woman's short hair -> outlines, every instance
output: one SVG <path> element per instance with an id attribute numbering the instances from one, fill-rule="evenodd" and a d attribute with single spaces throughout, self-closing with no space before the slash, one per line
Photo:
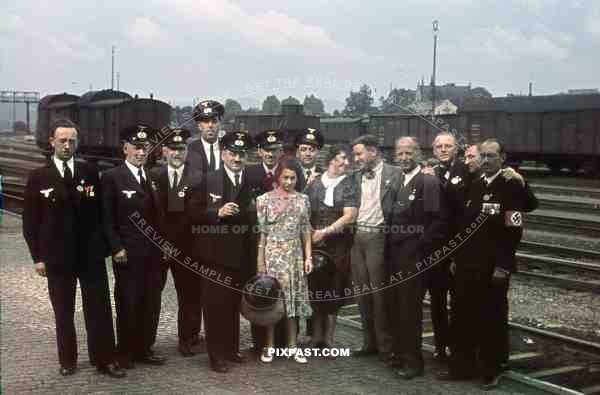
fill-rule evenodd
<path id="1" fill-rule="evenodd" d="M 339 144 L 335 144 L 335 145 L 330 146 L 326 153 L 326 157 L 325 157 L 327 165 L 333 160 L 337 157 L 337 155 L 343 152 L 345 153 L 346 151 L 345 147 L 343 145 Z"/>

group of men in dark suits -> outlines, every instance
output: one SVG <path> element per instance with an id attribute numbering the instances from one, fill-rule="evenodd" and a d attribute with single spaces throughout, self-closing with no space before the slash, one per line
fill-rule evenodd
<path id="1" fill-rule="evenodd" d="M 67 119 L 56 122 L 51 133 L 54 155 L 50 164 L 31 173 L 26 189 L 23 229 L 37 272 L 48 277 L 49 296 L 55 313 L 60 373 L 66 375 L 75 372 L 77 351 L 73 321 L 76 281 L 81 284 L 90 359 L 101 372 L 117 378 L 126 375 L 121 368 L 132 368 L 136 362 L 160 365 L 166 360 L 153 350 L 161 308 L 161 294 L 170 267 L 177 294 L 179 352 L 189 357 L 205 346 L 212 370 L 227 373 L 231 364 L 245 361 L 239 349 L 239 289 L 256 271 L 255 197 L 275 188 L 278 161 L 284 155 L 281 131 L 267 130 L 257 136 L 261 164 L 246 167 L 247 153 L 256 143 L 246 132 L 227 133 L 219 139 L 219 121 L 225 112 L 222 104 L 207 99 L 195 107 L 193 117 L 200 131 L 198 139 L 190 141 L 190 132 L 184 128 L 170 128 L 163 142 L 163 164 L 149 171 L 146 166 L 150 143 L 157 132 L 146 125 L 133 125 L 122 131 L 124 163 L 104 173 L 100 181 L 95 167 L 73 159 L 77 144 L 78 127 Z M 471 375 L 478 351 L 484 366 L 482 375 L 487 385 L 497 383 L 501 365 L 506 359 L 507 348 L 486 348 L 486 344 L 505 345 L 507 312 L 506 293 L 510 272 L 514 271 L 514 253 L 520 237 L 521 212 L 534 209 L 537 202 L 521 176 L 503 166 L 504 150 L 498 141 L 485 141 L 466 163 L 458 159 L 458 145 L 453 135 L 443 132 L 434 139 L 433 151 L 440 164 L 434 168 L 421 168 L 419 143 L 411 136 L 398 139 L 395 146 L 395 167 L 384 162 L 376 136 L 363 135 L 351 143 L 357 170 L 353 175 L 362 195 L 351 254 L 353 284 L 373 286 L 373 291 L 356 295 L 363 325 L 363 347 L 352 354 L 358 356 L 379 353 L 388 365 L 397 368 L 400 376 L 409 379 L 423 374 L 421 343 L 423 293 L 430 293 L 437 359 L 450 362 L 445 378 L 460 379 Z M 323 172 L 316 162 L 324 140 L 318 130 L 308 128 L 297 137 L 295 167 L 298 178 L 297 190 L 303 192 Z M 115 346 L 104 256 L 112 256 L 115 285 L 117 342 Z M 483 214 L 484 220 L 477 234 L 458 248 L 457 238 Z M 474 320 L 486 320 L 487 339 L 466 335 Z M 264 330 L 253 325 L 252 336 L 256 352 L 264 345 Z M 432 265 L 426 258 L 437 251 L 445 251 Z M 157 244 L 156 232 L 174 248 Z M 200 263 L 201 273 L 189 267 L 189 261 Z M 450 317 L 446 308 L 450 291 L 452 304 Z M 496 313 L 485 315 L 490 309 L 486 303 L 493 303 Z M 206 340 L 199 335 L 204 322 Z M 379 284 L 388 285 L 385 290 L 375 291 Z M 486 264 L 473 264 L 473 256 Z"/>
<path id="2" fill-rule="evenodd" d="M 377 312 L 376 293 L 370 294 L 371 302 L 363 296 L 359 298 L 366 341 L 357 355 L 379 353 L 389 366 L 396 368 L 399 376 L 407 380 L 422 375 L 424 370 L 421 351 L 423 311 L 423 295 L 429 291 L 437 360 L 447 362 L 450 369 L 439 374 L 441 379 L 454 380 L 481 377 L 483 389 L 495 388 L 501 375 L 503 364 L 508 360 L 508 312 L 507 293 L 510 274 L 516 270 L 515 252 L 522 233 L 522 214 L 537 208 L 537 200 L 522 177 L 512 169 L 504 167 L 505 153 L 501 143 L 492 139 L 468 148 L 465 163 L 458 158 L 458 145 L 452 133 L 440 133 L 433 141 L 433 152 L 439 164 L 433 168 L 420 168 L 420 146 L 414 137 L 401 137 L 396 141 L 394 155 L 398 167 L 378 182 L 380 196 L 374 200 L 381 208 L 383 221 L 373 229 L 362 227 L 360 213 L 355 241 L 362 231 L 376 234 L 385 233 L 382 243 L 386 264 L 374 267 L 390 276 L 388 292 L 381 292 L 383 306 Z M 360 165 L 361 146 L 375 146 L 368 136 L 355 141 L 354 150 Z M 362 171 L 362 197 L 369 199 L 369 188 L 365 181 L 372 174 Z M 354 273 L 355 283 L 378 284 L 372 277 L 359 279 L 357 269 Z M 366 218 L 381 220 L 376 214 L 368 215 L 370 206 L 363 200 L 361 206 Z M 381 337 L 376 322 L 378 313 L 382 322 Z M 447 294 L 451 295 L 451 312 L 447 311 Z M 376 314 L 372 324 L 365 312 Z M 378 167 L 376 163 L 370 166 L 376 177 Z M 355 259 L 353 269 L 361 262 Z M 370 275 L 375 271 L 367 266 Z M 384 185 L 389 183 L 389 193 Z"/>

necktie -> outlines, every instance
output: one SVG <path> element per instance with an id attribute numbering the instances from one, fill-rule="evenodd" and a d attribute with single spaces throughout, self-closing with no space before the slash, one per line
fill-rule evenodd
<path id="1" fill-rule="evenodd" d="M 143 185 L 145 183 L 145 179 L 143 175 L 142 169 L 140 168 L 138 168 L 137 176 L 138 174 L 140 184 Z"/>
<path id="2" fill-rule="evenodd" d="M 178 173 L 179 172 L 175 171 L 173 173 L 173 178 L 172 189 L 176 189 L 178 185 Z"/>
<path id="3" fill-rule="evenodd" d="M 307 170 L 306 173 L 306 175 L 305 175 L 307 182 L 310 177 L 312 173 L 312 171 L 311 170 Z"/>
<path id="4" fill-rule="evenodd" d="M 240 175 L 239 173 L 235 173 L 234 177 L 235 181 L 234 188 L 237 190 L 239 188 L 240 184 Z"/>
<path id="5" fill-rule="evenodd" d="M 216 169 L 215 157 L 214 153 L 214 149 L 213 145 L 215 144 L 210 144 L 210 150 L 209 167 L 209 171 L 215 171 Z"/>
<path id="6" fill-rule="evenodd" d="M 67 185 L 72 185 L 73 181 L 73 175 L 66 161 L 63 161 L 63 167 L 64 183 Z"/>

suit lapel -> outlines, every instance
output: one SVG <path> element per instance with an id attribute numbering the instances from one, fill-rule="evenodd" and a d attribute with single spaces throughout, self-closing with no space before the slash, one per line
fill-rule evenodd
<path id="1" fill-rule="evenodd" d="M 380 190 L 380 197 L 382 201 L 391 188 L 393 179 L 393 169 L 385 164 L 383 164 L 383 165 Z"/>
<path id="2" fill-rule="evenodd" d="M 142 185 L 138 182 L 136 178 L 124 162 L 122 166 L 122 171 L 124 174 L 126 178 L 127 182 L 126 181 L 127 186 L 136 191 L 136 193 L 140 193 L 144 195 L 146 194 L 144 190 Z M 146 172 L 146 177 L 148 177 L 148 172 Z"/>

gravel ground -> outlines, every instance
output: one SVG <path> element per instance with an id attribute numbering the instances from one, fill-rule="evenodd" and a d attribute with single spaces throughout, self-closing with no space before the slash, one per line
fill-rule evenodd
<path id="1" fill-rule="evenodd" d="M 571 291 L 548 285 L 535 280 L 515 278 L 511 281 L 511 287 L 509 292 L 510 320 L 544 329 L 552 330 L 593 341 L 600 342 L 600 295 L 584 292 Z"/>

